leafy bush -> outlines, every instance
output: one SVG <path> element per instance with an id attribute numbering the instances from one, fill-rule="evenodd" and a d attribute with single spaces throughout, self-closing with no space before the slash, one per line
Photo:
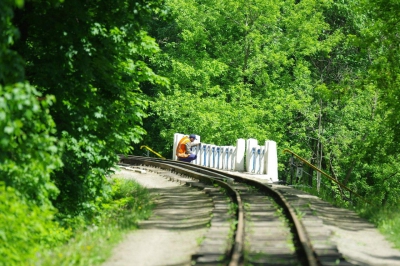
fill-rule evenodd
<path id="1" fill-rule="evenodd" d="M 112 197 L 103 206 L 104 210 L 96 220 L 97 224 L 88 224 L 74 230 L 74 235 L 68 243 L 43 252 L 38 255 L 38 265 L 97 265 L 104 261 L 111 253 L 111 247 L 122 239 L 124 233 L 135 228 L 139 220 L 147 219 L 151 212 L 152 206 L 152 200 L 148 190 L 131 180 L 115 178 L 106 183 L 111 184 Z M 75 216 L 70 222 L 73 222 L 75 226 L 82 222 L 86 222 L 82 218 L 79 222 Z"/>
<path id="2" fill-rule="evenodd" d="M 15 9 L 15 15 L 12 21 L 20 30 L 20 39 L 16 41 L 12 47 L 25 61 L 25 79 L 29 81 L 44 94 L 54 95 L 57 101 L 50 110 L 57 127 L 56 137 L 66 143 L 62 157 L 63 167 L 53 173 L 52 178 L 60 192 L 52 202 L 59 211 L 61 218 L 83 216 L 87 219 L 94 218 L 102 205 L 97 199 L 106 199 L 108 188 L 105 184 L 105 178 L 110 168 L 118 162 L 117 152 L 128 153 L 131 143 L 138 143 L 146 132 L 141 127 L 148 101 L 141 93 L 141 83 L 165 83 L 164 79 L 156 75 L 145 63 L 146 58 L 159 50 L 156 42 L 143 31 L 144 27 L 152 17 L 153 12 L 160 11 L 162 2 L 145 0 L 87 1 L 76 0 L 62 1 L 27 1 L 22 9 Z"/>
<path id="3" fill-rule="evenodd" d="M 62 144 L 52 135 L 55 131 L 55 125 L 49 113 L 49 107 L 55 99 L 51 96 L 47 96 L 40 99 L 41 95 L 36 89 L 27 83 L 19 83 L 8 86 L 0 86 L 0 136 L 0 265 L 19 265 L 24 264 L 36 254 L 41 248 L 53 246 L 66 240 L 70 234 L 70 230 L 65 230 L 52 220 L 55 210 L 49 200 L 58 194 L 58 190 L 50 178 L 51 173 L 62 165 L 60 156 Z"/>
<path id="4" fill-rule="evenodd" d="M 27 201 L 19 196 L 17 191 L 10 187 L 5 187 L 4 182 L 0 182 L 0 265 L 25 265 L 35 257 L 36 253 L 45 248 L 49 248 L 65 241 L 70 237 L 71 231 L 64 229 L 52 220 L 54 213 L 54 209 L 44 206 L 40 207 Z"/>
<path id="5" fill-rule="evenodd" d="M 62 145 L 56 138 L 51 135 L 55 133 L 55 124 L 49 113 L 49 107 L 55 99 L 51 96 L 46 96 L 39 101 L 38 99 L 41 95 L 35 88 L 26 83 L 20 83 L 4 87 L 0 85 L 0 129 L 0 177 L 0 181 L 4 182 L 6 186 L 10 186 L 17 190 L 26 198 L 34 202 L 39 205 L 50 205 L 49 198 L 55 197 L 58 193 L 58 190 L 50 179 L 50 173 L 62 165 L 60 154 Z"/>

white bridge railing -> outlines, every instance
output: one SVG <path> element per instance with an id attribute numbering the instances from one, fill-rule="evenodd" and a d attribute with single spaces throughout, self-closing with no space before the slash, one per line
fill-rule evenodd
<path id="1" fill-rule="evenodd" d="M 258 141 L 255 139 L 248 139 L 247 141 L 243 139 L 238 139 L 235 146 L 220 146 L 212 144 L 200 143 L 200 136 L 198 136 L 192 146 L 192 152 L 197 155 L 197 159 L 192 162 L 192 163 L 203 166 L 223 170 L 229 171 L 246 172 L 250 174 L 258 175 L 257 178 L 268 179 L 274 182 L 278 181 L 278 174 L 277 151 L 276 142 L 269 140 L 265 141 L 264 145 L 258 145 Z M 184 134 L 174 133 L 173 160 L 177 160 L 176 153 L 176 149 L 177 145 Z"/>

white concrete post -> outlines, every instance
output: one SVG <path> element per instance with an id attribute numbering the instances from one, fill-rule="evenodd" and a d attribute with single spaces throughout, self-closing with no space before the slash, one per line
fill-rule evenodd
<path id="1" fill-rule="evenodd" d="M 226 160 L 226 154 L 227 156 L 226 149 L 228 147 L 224 146 L 221 146 L 221 154 L 220 169 L 225 170 Z"/>
<path id="2" fill-rule="evenodd" d="M 198 146 L 198 149 L 197 162 L 198 165 L 202 165 L 203 148 L 203 144 L 202 144 Z"/>
<path id="3" fill-rule="evenodd" d="M 265 144 L 267 148 L 267 152 L 265 157 L 266 163 L 266 172 L 267 176 L 271 179 L 272 182 L 277 182 L 278 180 L 278 168 L 277 149 L 276 142 L 274 141 L 269 140 L 265 142 Z"/>
<path id="4" fill-rule="evenodd" d="M 223 170 L 228 170 L 229 168 L 229 146 L 223 146 L 221 147 L 223 150 L 221 158 L 221 162 L 222 160 L 221 166 Z"/>
<path id="5" fill-rule="evenodd" d="M 216 168 L 219 169 L 223 169 L 223 163 L 224 155 L 223 157 L 224 153 L 224 147 L 222 146 L 218 146 L 217 149 L 217 163 Z"/>
<path id="6" fill-rule="evenodd" d="M 263 174 L 267 174 L 267 170 L 268 158 L 268 143 L 269 143 L 267 139 L 264 143 L 265 150 L 264 163 L 264 170 Z"/>
<path id="7" fill-rule="evenodd" d="M 264 145 L 262 146 L 260 146 L 259 164 L 259 168 L 257 172 L 257 174 L 261 174 L 259 175 L 265 174 L 265 162 L 266 150 L 266 146 Z"/>
<path id="8" fill-rule="evenodd" d="M 205 166 L 207 167 L 211 167 L 210 165 L 211 149 L 211 145 L 207 144 L 209 145 L 206 145 L 206 151 Z"/>
<path id="9" fill-rule="evenodd" d="M 216 146 L 215 157 L 215 167 L 213 168 L 218 169 L 219 169 L 220 159 L 220 155 L 221 151 L 220 146 Z"/>
<path id="10" fill-rule="evenodd" d="M 235 165 L 234 170 L 237 171 L 244 171 L 244 163 L 245 147 L 246 147 L 244 139 L 238 139 L 237 142 L 235 154 Z"/>
<path id="11" fill-rule="evenodd" d="M 173 150 L 173 155 L 172 160 L 177 160 L 176 151 L 177 146 L 179 142 L 184 135 L 184 134 L 179 133 L 175 133 L 174 135 Z"/>
<path id="12" fill-rule="evenodd" d="M 201 152 L 200 165 L 203 166 L 207 166 L 207 144 L 202 144 L 201 148 Z"/>
<path id="13" fill-rule="evenodd" d="M 229 150 L 228 161 L 227 160 L 228 166 L 227 164 L 228 169 L 226 170 L 233 171 L 235 168 L 235 164 L 236 158 L 235 153 L 236 155 L 236 147 L 232 146 L 229 146 Z"/>
<path id="14" fill-rule="evenodd" d="M 257 146 L 253 146 L 251 150 L 250 160 L 250 164 L 249 165 L 251 170 L 249 171 L 253 174 L 258 174 L 260 167 L 259 159 L 260 157 L 261 150 L 259 145 L 255 145 Z"/>
<path id="15" fill-rule="evenodd" d="M 252 163 L 255 165 L 254 172 L 252 173 L 256 174 L 260 174 L 260 169 L 261 167 L 260 163 L 261 153 L 261 146 L 257 145 L 256 147 L 255 145 L 255 159 Z M 261 163 L 262 164 L 264 164 L 264 162 Z"/>
<path id="16" fill-rule="evenodd" d="M 200 156 L 200 153 L 199 146 L 193 146 L 191 149 L 193 153 L 197 155 L 197 158 L 190 163 L 192 163 L 198 165 L 200 161 L 199 154 Z"/>
<path id="17" fill-rule="evenodd" d="M 247 140 L 246 151 L 246 172 L 255 173 L 256 169 L 255 167 L 257 147 L 258 145 L 258 141 L 255 139 L 249 139 Z"/>
<path id="18" fill-rule="evenodd" d="M 210 160 L 210 167 L 212 168 L 216 168 L 217 164 L 217 146 L 215 145 L 211 145 Z"/>
<path id="19" fill-rule="evenodd" d="M 200 147 L 199 145 L 195 145 L 195 144 L 199 144 L 200 142 L 200 136 L 198 135 L 196 135 L 196 140 L 193 141 L 193 143 L 191 143 L 192 148 L 191 148 L 193 153 L 197 155 L 197 159 L 192 161 L 193 164 L 199 165 L 200 163 L 200 157 L 199 159 L 200 151 Z"/>

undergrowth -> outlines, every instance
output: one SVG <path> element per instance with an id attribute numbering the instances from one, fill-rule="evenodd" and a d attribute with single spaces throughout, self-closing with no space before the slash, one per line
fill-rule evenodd
<path id="1" fill-rule="evenodd" d="M 107 199 L 101 200 L 99 210 L 95 218 L 88 219 L 78 216 L 69 220 L 65 219 L 62 224 L 54 218 L 55 211 L 49 210 L 42 210 L 20 199 L 16 193 L 10 188 L 1 188 L 0 197 L 4 203 L 0 209 L 0 255 L 0 265 L 98 265 L 106 260 L 110 255 L 113 246 L 120 241 L 126 232 L 137 228 L 138 221 L 146 219 L 150 216 L 152 207 L 152 200 L 148 190 L 131 180 L 120 178 L 109 179 L 111 190 Z"/>
<path id="2" fill-rule="evenodd" d="M 377 226 L 379 230 L 389 241 L 393 243 L 395 248 L 400 249 L 400 206 L 385 206 L 381 207 L 371 206 L 366 206 L 368 207 L 363 207 L 358 210 L 361 216 L 367 219 Z"/>
<path id="3" fill-rule="evenodd" d="M 362 199 L 355 197 L 352 198 L 352 202 L 343 200 L 337 189 L 335 194 L 330 191 L 322 190 L 318 193 L 316 189 L 305 186 L 297 186 L 296 188 L 317 196 L 333 205 L 338 207 L 350 209 L 358 213 L 362 217 L 374 224 L 380 232 L 384 235 L 386 239 L 392 243 L 394 248 L 400 249 L 400 206 L 384 205 L 377 206 L 377 204 L 367 203 Z"/>
<path id="4" fill-rule="evenodd" d="M 137 228 L 138 221 L 146 219 L 150 216 L 152 207 L 151 198 L 148 190 L 131 180 L 120 178 L 115 178 L 110 181 L 112 185 L 111 200 L 103 204 L 103 210 L 98 223 L 76 229 L 73 236 L 66 244 L 44 252 L 39 256 L 38 265 L 98 265 L 106 260 L 111 254 L 112 246 L 119 242 L 126 232 Z"/>

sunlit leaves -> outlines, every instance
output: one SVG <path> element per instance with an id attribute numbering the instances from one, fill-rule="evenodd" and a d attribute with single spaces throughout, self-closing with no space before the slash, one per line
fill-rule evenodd
<path id="1" fill-rule="evenodd" d="M 33 261 L 39 252 L 44 247 L 49 248 L 61 242 L 66 241 L 69 237 L 71 232 L 62 228 L 56 223 L 52 221 L 55 211 L 50 205 L 43 206 L 39 206 L 23 197 L 17 190 L 10 187 L 5 186 L 4 182 L 0 181 L 0 264 L 3 265 L 26 265 Z"/>
<path id="2" fill-rule="evenodd" d="M 169 150 L 167 143 L 175 132 L 200 134 L 203 140 L 217 143 L 234 142 L 235 138 L 250 136 L 262 140 L 270 138 L 278 142 L 278 148 L 293 148 L 298 153 L 315 162 L 320 161 L 325 170 L 334 174 L 340 180 L 348 183 L 364 193 L 370 193 L 381 177 L 379 166 L 388 152 L 390 139 L 398 126 L 395 122 L 398 113 L 395 109 L 398 83 L 395 42 L 398 31 L 394 29 L 398 4 L 390 2 L 387 6 L 384 1 L 319 1 L 312 0 L 298 1 L 189 1 L 171 0 L 166 2 L 171 11 L 170 21 L 155 24 L 153 31 L 164 52 L 151 59 L 151 64 L 172 81 L 169 89 L 154 89 L 150 95 L 160 97 L 151 105 L 152 116 L 147 128 L 154 132 L 151 141 L 159 136 L 164 138 L 163 143 L 154 145 L 165 146 L 164 150 Z M 386 122 L 390 116 L 393 122 L 391 126 Z M 377 89 L 377 83 L 385 93 Z M 280 160 L 286 160 L 280 154 Z"/>
<path id="3" fill-rule="evenodd" d="M 53 176 L 55 181 L 61 192 L 55 202 L 61 213 L 79 214 L 93 211 L 96 197 L 104 194 L 104 176 L 118 160 L 117 153 L 128 153 L 131 149 L 131 144 L 139 141 L 146 132 L 141 127 L 148 101 L 141 93 L 141 83 L 145 82 L 163 85 L 167 85 L 168 81 L 154 73 L 146 64 L 147 57 L 159 51 L 157 44 L 144 30 L 144 26 L 154 10 L 161 14 L 160 1 L 94 1 L 84 2 L 76 0 L 68 0 L 59 5 L 50 5 L 36 0 L 18 11 L 15 22 L 20 27 L 23 36 L 15 48 L 27 62 L 27 79 L 32 81 L 44 95 L 54 94 L 58 102 L 50 109 L 58 131 L 56 136 L 65 142 L 65 149 L 62 159 L 65 166 Z M 29 27 L 29 31 L 24 30 Z"/>
<path id="4" fill-rule="evenodd" d="M 49 106 L 54 101 L 54 97 L 48 96 L 40 101 L 37 99 L 41 96 L 33 87 L 28 84 L 16 84 L 13 86 L 0 87 L 0 115 L 3 119 L 0 119 L 0 148 L 1 152 L 0 157 L 0 180 L 4 181 L 7 186 L 13 187 L 22 195 L 30 200 L 34 201 L 38 204 L 49 204 L 49 197 L 55 197 L 58 191 L 54 185 L 50 180 L 50 173 L 62 165 L 60 157 L 60 152 L 63 144 L 53 136 L 55 132 L 55 124 L 48 111 Z"/>

